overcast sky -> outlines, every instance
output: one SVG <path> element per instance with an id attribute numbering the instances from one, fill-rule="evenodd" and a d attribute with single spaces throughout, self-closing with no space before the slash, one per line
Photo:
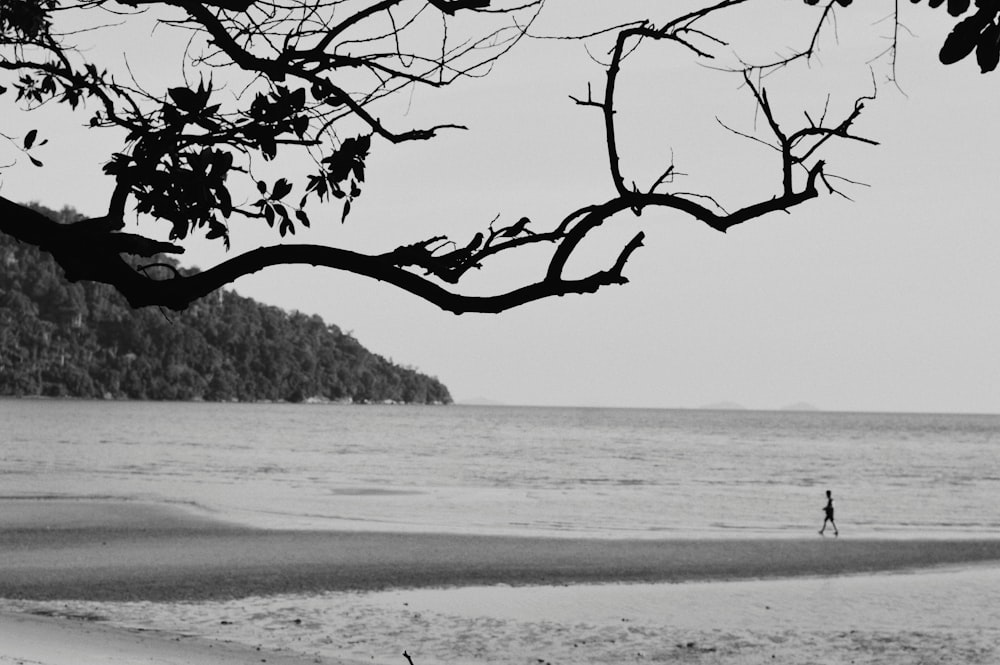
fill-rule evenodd
<path id="1" fill-rule="evenodd" d="M 625 238 L 642 228 L 648 239 L 625 269 L 631 284 L 532 304 L 498 315 L 451 315 L 392 287 L 331 270 L 297 267 L 271 269 L 236 282 L 237 292 L 282 307 L 320 315 L 354 334 L 368 349 L 441 378 L 458 402 L 481 397 L 509 404 L 645 407 L 696 407 L 725 400 L 764 410 L 804 401 L 829 410 L 1000 412 L 1000 226 L 996 223 L 1000 172 L 1000 74 L 980 75 L 973 61 L 947 67 L 937 64 L 936 52 L 951 21 L 943 11 L 902 3 L 908 29 L 897 63 L 900 89 L 884 83 L 884 60 L 873 64 L 879 92 L 857 125 L 857 132 L 880 142 L 880 146 L 850 145 L 831 151 L 829 171 L 869 185 L 842 187 L 853 200 L 825 195 L 786 214 L 773 214 L 721 234 L 681 215 L 652 211 L 620 222 Z M 368 183 L 345 226 L 333 214 L 312 233 L 294 240 L 379 251 L 445 231 L 466 240 L 498 214 L 509 223 L 526 214 L 542 229 L 577 207 L 612 196 L 598 113 L 568 100 L 601 83 L 603 72 L 578 42 L 524 41 L 485 79 L 463 83 L 445 92 L 418 90 L 401 101 L 392 120 L 399 129 L 434 122 L 462 122 L 471 128 L 429 142 L 397 147 L 376 141 L 370 158 Z M 716 195 L 730 209 L 779 190 L 775 153 L 721 128 L 715 118 L 748 133 L 754 132 L 754 105 L 738 78 L 698 67 L 681 48 L 652 47 L 627 63 L 620 114 L 626 177 L 653 180 L 673 152 L 678 170 L 689 174 L 677 187 Z M 828 32 L 820 60 L 810 70 L 765 80 L 772 101 L 788 120 L 821 113 L 829 90 L 831 109 L 844 108 L 873 87 L 865 60 L 878 53 L 891 26 L 873 23 L 891 10 L 892 1 L 872 2 L 842 13 L 838 44 Z M 21 165 L 2 173 L 3 196 L 100 213 L 111 184 L 98 173 L 110 150 L 83 137 L 61 156 L 52 146 L 43 170 Z M 616 10 L 664 21 L 664 7 L 699 3 L 550 1 L 534 31 L 551 35 L 614 22 Z M 486 266 L 468 288 L 478 290 L 537 279 L 544 266 L 531 258 Z M 773 12 L 741 13 L 736 33 L 761 35 L 781 21 Z M 273 240 L 255 228 L 234 235 L 235 249 Z M 217 255 L 195 250 L 188 260 L 204 267 Z M 757 4 L 797 11 L 802 2 L 787 0 Z"/>

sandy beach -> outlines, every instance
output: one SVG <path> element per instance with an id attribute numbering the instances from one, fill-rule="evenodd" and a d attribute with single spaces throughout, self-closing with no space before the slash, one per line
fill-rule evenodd
<path id="1" fill-rule="evenodd" d="M 350 635 L 359 631 L 358 607 L 370 607 L 365 616 L 391 635 L 404 630 L 388 616 L 410 624 L 411 604 L 431 603 L 426 616 L 441 616 L 409 637 L 410 650 L 426 634 L 467 635 L 467 642 L 481 644 L 481 659 L 454 641 L 455 662 L 521 662 L 521 650 L 513 660 L 497 660 L 500 642 L 510 622 L 532 626 L 520 640 L 546 642 L 541 627 L 554 622 L 554 610 L 531 613 L 558 589 L 591 590 L 591 604 L 608 606 L 611 589 L 637 599 L 644 588 L 661 595 L 709 585 L 685 602 L 714 596 L 715 605 L 701 611 L 724 626 L 734 590 L 762 597 L 792 580 L 791 598 L 818 580 L 829 580 L 888 579 L 905 593 L 929 578 L 918 571 L 958 570 L 973 590 L 982 586 L 975 575 L 993 580 L 1000 561 L 1000 540 L 894 540 L 835 538 L 630 541 L 384 533 L 261 530 L 222 523 L 182 508 L 107 501 L 7 500 L 0 502 L 0 592 L 6 612 L 0 619 L 0 663 L 141 662 L 159 663 L 298 662 L 403 662 L 399 654 L 407 645 L 370 644 L 363 649 L 350 648 Z M 667 640 L 670 652 L 680 643 L 694 662 L 756 662 L 723 659 L 718 645 L 698 652 L 711 626 L 704 626 L 696 640 L 652 625 L 641 630 L 651 640 Z M 443 587 L 478 587 L 480 600 L 506 588 L 527 596 L 481 605 L 460 600 L 461 589 L 439 591 Z M 881 613 L 922 616 L 935 613 L 903 599 Z M 765 631 L 772 617 L 765 615 L 760 626 L 741 627 L 741 631 Z M 797 634 L 795 620 L 793 611 L 781 633 Z M 505 601 L 516 616 L 496 616 Z M 562 621 L 566 626 L 584 615 L 570 613 Z M 855 596 L 873 588 L 871 583 L 857 586 Z M 435 660 L 448 660 L 448 651 L 435 652 Z M 717 635 L 716 644 L 740 642 Z M 646 618 L 664 612 L 651 605 Z M 812 600 L 787 601 L 789 608 Z M 365 659 L 368 647 L 382 649 Z M 452 594 L 432 602 L 435 593 Z M 390 594 L 411 594 L 409 601 Z"/>
<path id="2" fill-rule="evenodd" d="M 111 601 L 188 601 L 295 593 L 495 584 L 536 585 L 607 582 L 669 582 L 847 574 L 1000 560 L 1000 540 L 893 540 L 808 537 L 800 539 L 601 540 L 441 534 L 262 530 L 218 522 L 178 508 L 98 501 L 8 500 L 0 502 L 1 598 L 76 599 Z"/>
<path id="3" fill-rule="evenodd" d="M 302 665 L 306 663 L 330 665 L 347 665 L 349 661 L 308 657 L 296 652 L 262 648 L 225 641 L 200 638 L 183 633 L 109 626 L 85 617 L 51 617 L 28 614 L 0 614 L 0 665 L 103 665 L 109 663 L 148 663 L 152 665 L 242 665 L 265 662 L 271 665 Z"/>

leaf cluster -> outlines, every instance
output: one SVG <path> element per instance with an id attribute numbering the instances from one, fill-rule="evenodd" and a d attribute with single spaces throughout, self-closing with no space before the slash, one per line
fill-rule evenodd
<path id="1" fill-rule="evenodd" d="M 192 230 L 205 228 L 208 239 L 220 238 L 229 247 L 228 221 L 236 209 L 227 181 L 235 167 L 235 154 L 256 151 L 266 160 L 275 159 L 281 139 L 290 135 L 302 140 L 308 130 L 310 119 L 305 113 L 306 97 L 304 88 L 292 90 L 280 85 L 269 93 L 258 93 L 244 114 L 223 114 L 220 104 L 211 104 L 212 84 L 202 81 L 197 88 L 177 87 L 168 89 L 157 118 L 136 127 L 127 137 L 134 144 L 131 153 L 117 152 L 104 167 L 105 172 L 116 177 L 118 184 L 136 198 L 136 211 L 172 222 L 171 239 L 184 239 Z M 283 178 L 270 198 L 258 202 L 258 213 L 273 227 L 276 215 L 282 220 L 278 227 L 282 236 L 294 229 L 291 218 L 280 201 L 292 188 Z M 308 227 L 308 219 L 300 208 L 295 217 Z"/>
<path id="2" fill-rule="evenodd" d="M 324 169 L 319 173 L 308 176 L 307 193 L 315 193 L 322 201 L 331 196 L 337 199 L 345 199 L 342 216 L 343 222 L 351 210 L 351 201 L 361 194 L 360 184 L 365 180 L 365 162 L 369 153 L 371 142 L 371 134 L 345 139 L 339 148 L 321 160 Z"/>
<path id="3" fill-rule="evenodd" d="M 995 70 L 1000 60 L 1000 3 L 996 0 L 975 0 L 975 11 L 957 23 L 945 40 L 939 54 L 940 61 L 946 65 L 956 63 L 975 52 L 977 64 L 983 74 Z M 947 10 L 949 14 L 956 17 L 968 13 L 970 8 L 970 0 L 947 0 Z M 929 6 L 934 7 L 940 6 L 944 0 L 929 0 Z"/>
<path id="4" fill-rule="evenodd" d="M 51 26 L 50 12 L 57 6 L 57 0 L 1 0 L 0 5 L 0 40 L 25 41 L 35 40 L 47 33 Z"/>
<path id="5" fill-rule="evenodd" d="M 605 41 L 599 94 L 571 99 L 600 117 L 611 193 L 587 192 L 553 220 L 519 221 L 494 230 L 492 222 L 463 245 L 437 234 L 378 253 L 361 253 L 338 247 L 288 243 L 255 248 L 192 276 L 175 271 L 155 277 L 126 265 L 127 256 L 184 251 L 182 246 L 121 232 L 128 208 L 171 223 L 171 240 L 184 240 L 196 231 L 228 244 L 234 217 L 265 221 L 283 237 L 312 222 L 305 205 L 340 205 L 344 221 L 362 190 L 374 140 L 388 145 L 433 139 L 440 131 L 465 127 L 447 122 L 409 129 L 394 127 L 402 118 L 382 119 L 384 98 L 415 88 L 435 90 L 463 78 L 483 75 L 530 30 L 545 0 L 255 0 L 124 0 L 126 7 L 167 6 L 180 17 L 159 20 L 160 27 L 182 29 L 188 38 L 181 66 L 182 84 L 149 93 L 134 79 L 125 85 L 106 75 L 47 27 L 53 0 L 13 0 L 43 9 L 35 21 L 7 9 L 0 49 L 0 72 L 17 81 L 19 100 L 31 110 L 50 101 L 98 106 L 87 110 L 91 127 L 125 129 L 126 145 L 115 150 L 103 170 L 116 180 L 107 213 L 64 229 L 0 195 L 0 230 L 52 252 L 71 279 L 113 283 L 135 308 L 155 304 L 178 310 L 241 276 L 281 263 L 326 266 L 386 282 L 452 312 L 498 312 L 543 298 L 593 291 L 626 281 L 624 267 L 646 236 L 640 231 L 613 247 L 610 264 L 576 277 L 578 247 L 589 245 L 595 230 L 649 210 L 678 211 L 720 232 L 778 211 L 787 212 L 826 193 L 844 195 L 836 185 L 856 182 L 832 172 L 826 161 L 827 146 L 837 142 L 877 144 L 858 132 L 857 120 L 874 94 L 858 97 L 851 108 L 824 105 L 822 112 L 790 112 L 771 100 L 764 78 L 782 69 L 810 65 L 828 25 L 835 29 L 835 12 L 859 5 L 851 0 L 803 0 L 822 9 L 810 38 L 766 63 L 750 64 L 710 22 L 749 0 L 717 0 L 661 21 L 633 20 L 580 36 L 555 37 L 578 41 Z M 678 189 L 672 156 L 652 172 L 629 162 L 619 129 L 621 104 L 619 79 L 640 49 L 646 57 L 670 57 L 679 47 L 693 55 L 699 63 L 719 67 L 718 54 L 731 49 L 752 111 L 761 122 L 751 131 L 728 130 L 769 147 L 768 159 L 749 168 L 771 169 L 774 179 L 732 205 L 713 185 Z M 950 64 L 975 53 L 983 72 L 995 68 L 1000 57 L 1000 0 L 947 0 L 949 14 L 962 18 L 942 48 L 941 59 Z M 524 284 L 494 295 L 467 295 L 448 289 L 471 270 L 482 268 L 493 256 L 530 246 L 545 251 L 545 266 Z M 274 169 L 292 147 L 307 167 L 263 178 L 255 171 L 263 161 Z M 109 9 L 107 0 L 88 0 L 76 7 L 83 12 Z M 213 89 L 215 73 L 225 72 L 225 95 Z M 492 220 L 519 218 L 505 210 Z M 927 0 L 934 9 L 946 0 Z"/>
<path id="6" fill-rule="evenodd" d="M 233 164 L 233 153 L 217 149 L 197 147 L 178 152 L 164 150 L 153 135 L 139 142 L 132 154 L 116 153 L 104 168 L 105 172 L 118 178 L 119 183 L 127 183 L 137 202 L 136 208 L 139 213 L 148 213 L 172 223 L 170 239 L 184 239 L 192 229 L 206 227 L 210 238 L 222 238 L 228 246 L 228 229 L 218 215 L 226 219 L 232 214 L 233 206 L 231 195 L 225 183 Z"/>
<path id="7" fill-rule="evenodd" d="M 951 17 L 959 17 L 970 14 L 956 24 L 945 40 L 939 52 L 939 60 L 946 65 L 954 64 L 975 53 L 977 63 L 982 73 L 994 71 L 1000 61 L 1000 0 L 949 0 L 927 0 L 927 5 L 933 9 L 944 6 Z M 842 8 L 852 4 L 852 0 L 835 0 Z M 807 5 L 817 5 L 821 0 L 804 0 Z M 918 4 L 923 0 L 911 0 L 911 4 Z M 969 14 L 973 6 L 976 10 Z"/>
<path id="8" fill-rule="evenodd" d="M 292 192 L 293 186 L 286 178 L 280 178 L 274 184 L 269 194 L 267 184 L 262 180 L 257 182 L 257 188 L 262 197 L 254 204 L 263 216 L 269 227 L 273 227 L 277 220 L 279 232 L 283 238 L 287 234 L 295 234 L 295 228 L 287 204 L 281 201 Z M 307 196 L 303 196 L 297 208 L 292 210 L 296 220 L 306 228 L 310 227 L 310 221 L 307 212 L 303 209 Z"/>
<path id="9" fill-rule="evenodd" d="M 115 150 L 103 169 L 117 184 L 107 216 L 120 221 L 128 209 L 170 222 L 172 240 L 185 240 L 196 230 L 229 246 L 232 214 L 262 219 L 284 236 L 310 223 L 305 204 L 312 193 L 320 203 L 338 202 L 343 222 L 360 192 L 373 135 L 394 142 L 429 139 L 447 125 L 395 132 L 369 110 L 368 106 L 409 86 L 442 86 L 488 65 L 526 32 L 516 18 L 507 23 L 505 16 L 531 16 L 543 1 L 511 2 L 508 8 L 495 6 L 507 0 L 386 0 L 373 4 L 358 0 L 323 0 L 282 4 L 220 0 L 201 3 L 169 3 L 185 15 L 181 20 L 160 20 L 159 25 L 183 29 L 191 36 L 185 53 L 178 55 L 185 84 L 152 91 L 143 88 L 129 70 L 110 77 L 69 41 L 81 32 L 56 30 L 58 0 L 0 0 L 0 74 L 13 74 L 18 98 L 29 110 L 55 100 L 77 109 L 84 101 L 97 103 L 87 111 L 90 128 L 125 128 L 127 144 Z M 311 175 L 287 173 L 277 182 L 293 183 L 301 177 L 299 206 L 288 206 L 281 188 L 245 205 L 235 202 L 260 179 L 252 176 L 253 160 L 274 161 L 286 145 L 304 149 L 320 171 Z M 484 23 L 500 23 L 500 27 L 480 37 L 448 45 L 448 22 L 480 11 Z M 118 12 L 126 23 L 132 18 L 104 0 L 94 0 L 73 7 L 75 13 L 103 20 L 103 10 Z M 358 120 L 369 129 L 342 141 L 338 127 L 342 120 Z M 212 78 L 224 69 L 227 95 L 213 91 Z M 127 0 L 122 4 L 146 10 L 161 0 Z M 188 84 L 188 72 L 197 72 L 199 85 Z M 403 41 L 414 44 L 412 52 L 400 51 Z M 235 174 L 246 180 L 242 189 L 232 181 Z"/>

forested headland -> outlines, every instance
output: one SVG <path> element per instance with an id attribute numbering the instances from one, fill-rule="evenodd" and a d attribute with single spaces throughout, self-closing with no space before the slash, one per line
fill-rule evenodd
<path id="1" fill-rule="evenodd" d="M 297 402 L 312 400 L 364 402 L 451 403 L 449 391 L 439 380 L 394 363 L 365 349 L 355 338 L 317 316 L 282 310 L 224 290 L 195 302 L 186 311 L 166 313 L 155 308 L 132 310 L 111 286 L 88 282 L 68 283 L 50 255 L 0 233 L 0 395 L 163 400 L 257 401 L 266 400 Z M 80 218 L 71 209 L 43 212 L 65 223 Z M 176 262 L 159 257 L 151 262 Z"/>

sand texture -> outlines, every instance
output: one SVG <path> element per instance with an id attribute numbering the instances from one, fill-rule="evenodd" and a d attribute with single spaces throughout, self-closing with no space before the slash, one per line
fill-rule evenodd
<path id="1" fill-rule="evenodd" d="M 497 584 L 524 585 L 608 582 L 666 582 L 844 574 L 1000 560 L 1000 540 L 859 540 L 812 537 L 800 539 L 601 540 L 503 537 L 443 534 L 294 531 L 267 531 L 219 523 L 163 508 L 102 502 L 0 501 L 0 598 L 174 601 L 347 590 Z"/>
<path id="2" fill-rule="evenodd" d="M 248 665 L 254 663 L 267 663 L 271 665 L 351 665 L 349 661 L 305 655 L 301 653 L 209 639 L 179 633 L 171 633 L 148 629 L 130 629 L 105 625 L 95 622 L 92 617 L 57 618 L 40 616 L 0 614 L 0 665 Z"/>
<path id="3" fill-rule="evenodd" d="M 408 650 L 417 665 L 669 662 L 716 664 L 788 663 L 908 665 L 939 662 L 996 664 L 1000 653 L 1000 540 L 856 540 L 836 538 L 627 541 L 345 532 L 268 531 L 225 524 L 184 509 L 107 501 L 3 500 L 0 511 L 0 665 L 80 665 L 112 663 L 227 665 L 234 663 L 366 663 L 407 665 L 401 651 Z"/>

